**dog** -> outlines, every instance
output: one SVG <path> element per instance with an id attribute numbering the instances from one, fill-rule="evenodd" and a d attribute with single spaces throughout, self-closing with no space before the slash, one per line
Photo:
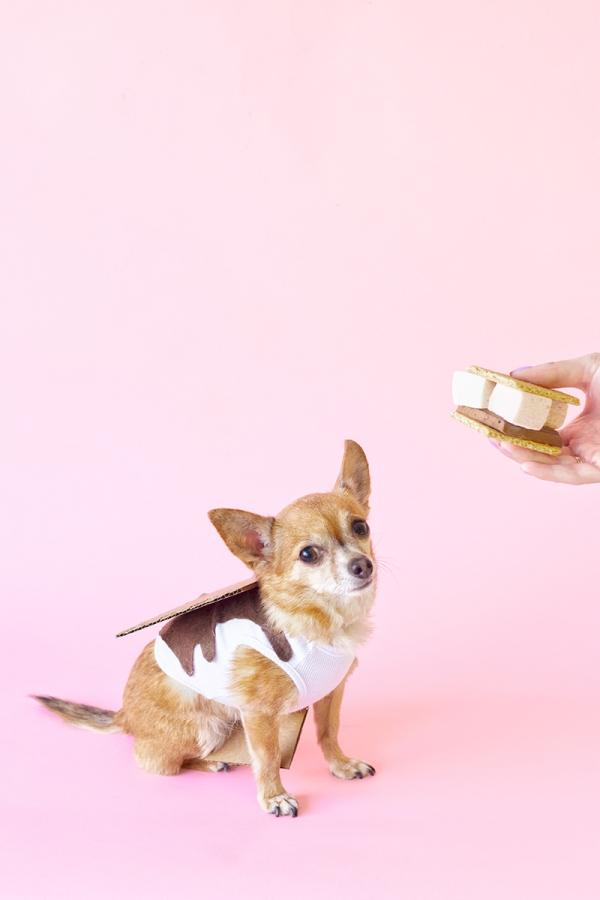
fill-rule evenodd
<path id="1" fill-rule="evenodd" d="M 277 816 L 298 815 L 298 801 L 284 789 L 280 776 L 279 723 L 284 715 L 313 703 L 319 745 L 333 775 L 352 780 L 376 773 L 370 763 L 344 755 L 338 743 L 340 709 L 346 680 L 356 665 L 356 651 L 372 633 L 369 616 L 375 597 L 377 572 L 368 525 L 370 478 L 367 458 L 359 444 L 347 440 L 340 473 L 332 492 L 309 494 L 288 505 L 274 518 L 233 509 L 214 509 L 207 514 L 229 549 L 254 572 L 259 586 L 246 604 L 238 603 L 218 614 L 210 606 L 173 620 L 136 660 L 125 687 L 122 710 L 114 712 L 41 695 L 34 698 L 72 725 L 103 732 L 132 733 L 137 764 L 149 773 L 176 775 L 183 767 L 204 771 L 226 771 L 227 765 L 204 759 L 221 747 L 238 720 L 244 727 L 261 808 Z M 189 616 L 193 633 L 181 633 Z"/>

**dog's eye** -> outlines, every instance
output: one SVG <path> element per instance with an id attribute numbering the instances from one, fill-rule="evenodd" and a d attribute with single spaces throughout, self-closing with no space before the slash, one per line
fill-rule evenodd
<path id="1" fill-rule="evenodd" d="M 319 549 L 313 546 L 305 546 L 300 552 L 299 556 L 302 561 L 308 563 L 312 563 L 316 562 L 319 558 L 321 554 Z"/>
<path id="2" fill-rule="evenodd" d="M 352 524 L 352 528 L 355 533 L 360 536 L 365 536 L 369 535 L 369 527 L 367 522 L 361 519 L 355 519 Z"/>

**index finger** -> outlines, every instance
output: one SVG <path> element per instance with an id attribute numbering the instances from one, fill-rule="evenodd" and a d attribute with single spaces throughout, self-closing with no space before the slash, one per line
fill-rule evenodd
<path id="1" fill-rule="evenodd" d="M 537 384 L 549 388 L 572 387 L 584 390 L 592 380 L 600 365 L 600 353 L 593 353 L 581 357 L 555 362 L 551 362 L 532 367 L 513 370 L 510 374 L 520 380 Z"/>

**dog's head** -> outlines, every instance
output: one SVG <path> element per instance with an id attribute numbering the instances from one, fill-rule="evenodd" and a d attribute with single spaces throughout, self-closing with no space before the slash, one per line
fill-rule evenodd
<path id="1" fill-rule="evenodd" d="M 375 593 L 376 567 L 367 520 L 369 510 L 370 480 L 367 459 L 361 447 L 353 441 L 346 441 L 341 471 L 332 492 L 308 495 L 291 503 L 275 517 L 266 517 L 238 510 L 220 509 L 209 511 L 209 517 L 230 550 L 255 572 L 260 582 L 263 596 L 274 620 L 287 631 L 299 631 L 309 637 L 318 631 L 321 636 L 347 626 L 365 617 L 373 602 Z"/>

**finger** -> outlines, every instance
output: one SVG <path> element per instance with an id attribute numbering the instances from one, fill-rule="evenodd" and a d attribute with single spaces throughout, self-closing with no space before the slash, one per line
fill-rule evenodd
<path id="1" fill-rule="evenodd" d="M 579 485 L 595 483 L 600 483 L 600 470 L 593 465 L 583 463 L 570 466 L 550 466 L 542 465 L 536 462 L 527 462 L 522 464 L 521 468 L 524 473 L 528 475 L 532 475 L 541 480 L 574 485 Z"/>
<path id="2" fill-rule="evenodd" d="M 512 446 L 506 442 L 489 438 L 489 443 L 504 456 L 515 462 L 517 461 L 512 453 Z"/>
<path id="3" fill-rule="evenodd" d="M 591 382 L 594 375 L 600 366 L 600 354 L 594 353 L 577 358 L 556 362 L 552 362 L 532 367 L 527 367 L 513 370 L 510 374 L 520 380 L 537 384 L 551 388 L 572 387 L 583 389 Z"/>
<path id="4" fill-rule="evenodd" d="M 555 461 L 556 457 L 527 449 L 506 441 L 496 440 L 490 439 L 490 443 L 504 456 L 520 465 L 524 462 L 532 460 L 541 462 L 539 464 L 549 464 Z"/>

